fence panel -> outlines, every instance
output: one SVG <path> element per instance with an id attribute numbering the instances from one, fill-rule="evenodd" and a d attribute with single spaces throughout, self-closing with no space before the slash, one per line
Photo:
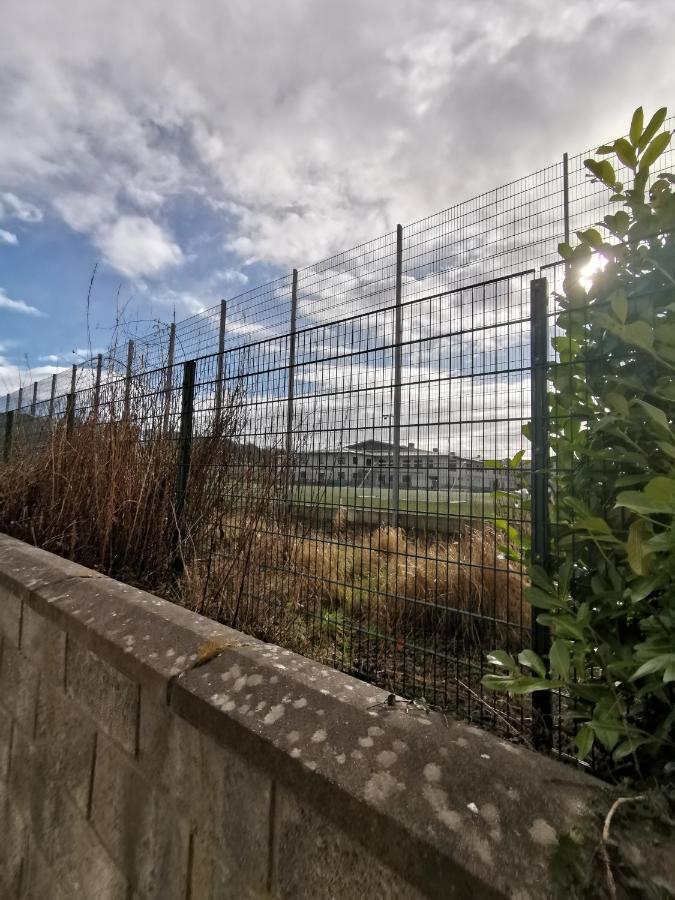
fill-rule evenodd
<path id="1" fill-rule="evenodd" d="M 544 554 L 547 498 L 555 510 L 562 498 L 548 494 L 546 441 L 546 382 L 560 358 L 546 337 L 558 337 L 556 294 L 565 275 L 556 247 L 577 229 L 595 224 L 611 209 L 606 188 L 587 178 L 581 153 L 496 189 L 233 297 L 169 327 L 158 323 L 148 335 L 118 336 L 109 352 L 7 395 L 0 418 L 3 459 L 53 465 L 60 491 L 70 476 L 77 501 L 64 490 L 59 509 L 73 509 L 67 536 L 51 537 L 49 546 L 73 554 L 80 545 L 83 561 L 123 575 L 130 564 L 149 587 L 169 587 L 182 602 L 230 624 L 308 654 L 402 695 L 517 734 L 531 732 L 532 703 L 482 693 L 485 651 L 497 646 L 515 651 L 532 643 L 545 653 L 546 635 L 534 628 L 519 559 L 531 537 L 535 554 Z M 551 710 L 535 703 L 534 718 L 553 727 L 555 747 L 565 749 L 564 698 L 556 697 Z M 550 294 L 547 313 L 532 317 L 531 288 L 546 277 Z M 533 452 L 522 430 L 534 413 L 536 429 Z M 36 515 L 26 535 L 33 541 L 48 517 Z M 191 417 L 187 417 L 183 375 L 190 370 Z M 672 165 L 674 150 L 668 149 L 662 164 Z"/>

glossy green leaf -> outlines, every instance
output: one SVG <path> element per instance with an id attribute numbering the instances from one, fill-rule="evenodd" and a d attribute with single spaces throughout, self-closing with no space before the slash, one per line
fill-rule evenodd
<path id="1" fill-rule="evenodd" d="M 671 136 L 670 132 L 662 132 L 653 139 L 641 157 L 640 162 L 640 168 L 643 172 L 650 167 L 662 154 L 666 149 L 670 142 Z"/>
<path id="2" fill-rule="evenodd" d="M 627 553 L 629 564 L 633 572 L 639 575 L 644 574 L 644 567 L 643 563 L 644 553 L 642 543 L 642 538 L 646 524 L 643 519 L 637 519 L 631 525 L 629 529 L 627 543 Z"/>
<path id="3" fill-rule="evenodd" d="M 595 740 L 593 729 L 587 724 L 583 724 L 578 730 L 575 737 L 575 741 L 577 749 L 577 757 L 581 760 L 585 760 L 589 755 L 592 749 Z"/>
<path id="4" fill-rule="evenodd" d="M 534 586 L 528 586 L 523 592 L 523 596 L 526 601 L 536 608 L 551 610 L 559 609 L 562 605 L 557 596 L 547 593 L 539 588 Z"/>
<path id="5" fill-rule="evenodd" d="M 647 737 L 642 737 L 640 738 L 628 738 L 617 745 L 612 754 L 612 758 L 616 761 L 620 761 L 633 754 L 639 747 L 649 743 L 653 743 L 653 738 Z"/>
<path id="6" fill-rule="evenodd" d="M 617 156 L 624 165 L 634 170 L 638 162 L 635 150 L 625 138 L 620 138 L 615 141 L 614 148 Z"/>
<path id="7" fill-rule="evenodd" d="M 616 182 L 616 176 L 612 165 L 606 160 L 599 161 L 592 159 L 585 159 L 584 164 L 594 176 L 608 186 L 613 187 Z"/>
<path id="8" fill-rule="evenodd" d="M 642 106 L 639 106 L 634 112 L 631 121 L 629 136 L 630 141 L 633 147 L 637 147 L 644 129 L 644 114 Z"/>
<path id="9" fill-rule="evenodd" d="M 636 405 L 640 407 L 656 425 L 669 432 L 670 428 L 669 422 L 664 411 L 661 409 L 645 401 L 639 399 L 634 401 Z"/>
<path id="10" fill-rule="evenodd" d="M 675 664 L 675 653 L 668 653 L 653 657 L 641 665 L 633 674 L 631 680 L 633 681 L 651 674 L 665 670 L 669 666 Z"/>
<path id="11" fill-rule="evenodd" d="M 552 673 L 555 677 L 566 679 L 569 674 L 571 662 L 569 643 L 561 639 L 553 640 L 549 656 Z"/>
<path id="12" fill-rule="evenodd" d="M 649 143 L 662 125 L 666 118 L 667 114 L 667 107 L 662 107 L 654 113 L 648 124 L 644 130 L 638 142 L 637 149 L 642 150 Z"/>
<path id="13" fill-rule="evenodd" d="M 647 350 L 652 350 L 654 343 L 654 335 L 653 328 L 647 323 L 642 321 L 638 321 L 627 324 L 621 334 L 625 341 Z"/>
<path id="14" fill-rule="evenodd" d="M 505 651 L 501 650 L 494 650 L 487 654 L 486 658 L 489 664 L 507 668 L 511 672 L 518 672 L 518 667 L 513 657 Z"/>
<path id="15" fill-rule="evenodd" d="M 519 653 L 518 660 L 521 665 L 531 669 L 542 678 L 546 678 L 546 667 L 542 659 L 533 651 L 529 649 L 525 649 Z"/>
<path id="16" fill-rule="evenodd" d="M 626 322 L 628 311 L 628 301 L 624 290 L 620 289 L 613 294 L 610 301 L 611 308 L 619 321 L 623 324 Z"/>

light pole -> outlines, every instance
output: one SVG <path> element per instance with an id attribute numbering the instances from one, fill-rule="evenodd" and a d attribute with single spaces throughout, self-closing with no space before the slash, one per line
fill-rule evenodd
<path id="1" fill-rule="evenodd" d="M 387 465 L 389 489 L 392 481 L 391 474 L 391 468 L 392 456 L 391 452 L 392 448 L 391 434 L 393 415 L 391 414 L 382 414 L 382 419 L 388 421 L 388 436 Z"/>

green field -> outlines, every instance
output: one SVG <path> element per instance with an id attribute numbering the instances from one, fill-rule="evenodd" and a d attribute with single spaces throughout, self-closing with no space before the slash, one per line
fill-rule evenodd
<path id="1" fill-rule="evenodd" d="M 432 515 L 470 517 L 491 517 L 495 515 L 495 499 L 492 493 L 475 493 L 452 491 L 401 489 L 399 495 L 399 511 Z M 293 501 L 310 506 L 328 506 L 334 508 L 343 507 L 369 510 L 374 509 L 389 510 L 393 508 L 392 492 L 389 488 L 341 486 L 299 485 L 293 488 Z"/>

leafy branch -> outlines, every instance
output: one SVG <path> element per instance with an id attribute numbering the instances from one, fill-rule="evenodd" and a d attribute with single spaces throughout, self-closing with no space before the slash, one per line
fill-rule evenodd
<path id="1" fill-rule="evenodd" d="M 601 158 L 584 161 L 590 176 L 607 187 L 619 211 L 606 215 L 598 227 L 577 231 L 578 245 L 561 244 L 558 251 L 567 263 L 563 295 L 557 298 L 555 361 L 550 368 L 549 431 L 552 494 L 560 501 L 551 507 L 551 564 L 545 569 L 529 565 L 530 585 L 524 594 L 552 635 L 550 651 L 543 659 L 531 650 L 522 650 L 516 658 L 498 649 L 487 656 L 495 670 L 483 678 L 484 687 L 518 693 L 557 691 L 564 698 L 579 758 L 586 759 L 598 744 L 617 764 L 628 760 L 637 774 L 662 771 L 665 760 L 673 754 L 675 733 L 675 296 L 675 174 L 653 170 L 672 140 L 670 132 L 662 129 L 668 111 L 659 109 L 646 125 L 641 107 L 633 114 L 629 134 L 597 149 Z M 599 260 L 589 277 L 589 262 Z"/>

